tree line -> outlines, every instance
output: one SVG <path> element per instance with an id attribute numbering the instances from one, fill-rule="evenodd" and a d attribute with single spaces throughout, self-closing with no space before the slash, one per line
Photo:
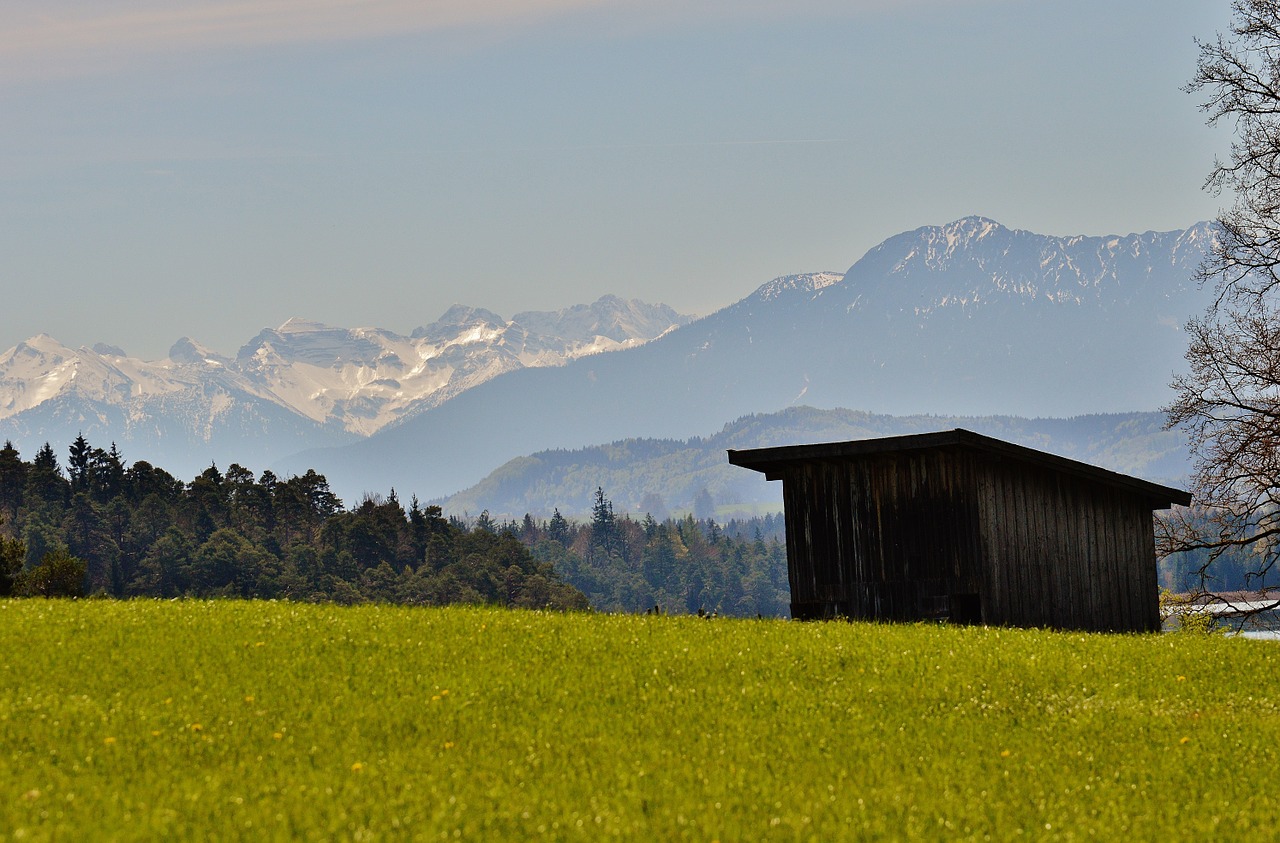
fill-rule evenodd
<path id="1" fill-rule="evenodd" d="M 352 603 L 369 601 L 414 604 L 482 603 L 535 608 L 586 609 L 586 598 L 510 534 L 471 528 L 414 499 L 406 510 L 395 494 L 367 497 L 348 511 L 317 472 L 281 479 L 268 470 L 258 475 L 235 463 L 224 472 L 213 465 L 188 483 L 143 460 L 127 465 L 116 447 L 97 449 L 80 436 L 70 446 L 65 470 L 47 442 L 28 463 L 8 441 L 0 454 L 0 594 L 274 598 Z"/>
<path id="2" fill-rule="evenodd" d="M 143 460 L 128 465 L 114 444 L 104 451 L 80 436 L 70 445 L 64 465 L 47 442 L 28 462 L 8 441 L 0 451 L 0 595 L 277 598 L 316 602 L 419 604 L 483 603 L 518 607 L 615 611 L 786 616 L 789 598 L 780 517 L 718 525 L 712 520 L 617 517 L 603 490 L 597 490 L 591 523 L 578 524 L 560 516 L 498 524 L 485 513 L 474 519 L 446 517 L 438 505 L 403 504 L 395 494 L 368 496 L 348 510 L 316 471 L 286 478 L 232 464 L 224 472 L 213 465 L 187 483 Z"/>
<path id="3" fill-rule="evenodd" d="M 712 518 L 697 519 L 692 515 L 659 521 L 647 513 L 642 520 L 614 513 L 613 506 L 601 487 L 596 489 L 590 522 L 580 524 L 561 517 L 558 508 L 547 522 L 539 523 L 527 515 L 521 523 L 511 522 L 499 528 L 518 536 L 537 558 L 551 564 L 564 580 L 586 594 L 592 606 L 600 610 L 633 613 L 649 611 L 678 614 L 716 614 L 743 617 L 790 617 L 790 597 L 785 546 L 779 539 L 782 530 L 781 517 L 758 518 L 721 527 Z"/>

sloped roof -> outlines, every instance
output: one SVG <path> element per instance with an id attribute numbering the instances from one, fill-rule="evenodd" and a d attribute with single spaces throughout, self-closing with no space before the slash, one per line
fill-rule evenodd
<path id="1" fill-rule="evenodd" d="M 897 452 L 933 449 L 973 449 L 995 458 L 1016 461 L 1127 490 L 1147 498 L 1155 508 L 1168 508 L 1171 504 L 1190 505 L 1192 495 L 1185 491 L 1153 483 L 1081 462 L 958 428 L 941 432 L 849 441 L 727 451 L 730 464 L 764 472 L 769 480 L 781 479 L 787 467 L 815 462 L 852 461 L 860 457 Z"/>

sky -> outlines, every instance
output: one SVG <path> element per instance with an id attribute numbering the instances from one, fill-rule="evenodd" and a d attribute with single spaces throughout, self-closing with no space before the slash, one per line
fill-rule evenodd
<path id="1" fill-rule="evenodd" d="M 160 359 L 182 335 L 230 355 L 257 333 L 295 316 L 346 327 L 375 326 L 403 333 L 436 320 L 455 301 L 501 313 L 562 308 L 612 293 L 706 315 L 781 274 L 842 270 L 892 234 L 976 214 L 1047 235 L 1106 234 L 1178 229 L 1214 216 L 1227 199 L 1201 190 L 1208 169 L 1230 146 L 1230 126 L 1206 127 L 1195 97 L 1180 90 L 1195 70 L 1196 44 L 1230 25 L 1227 0 L 311 0 L 6 0 L 0 39 L 0 350 L 43 331 L 73 347 L 105 341 L 143 359 Z"/>

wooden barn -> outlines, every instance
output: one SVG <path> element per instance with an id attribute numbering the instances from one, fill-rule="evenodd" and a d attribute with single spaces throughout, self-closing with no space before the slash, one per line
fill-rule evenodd
<path id="1" fill-rule="evenodd" d="M 728 451 L 729 462 L 783 482 L 792 614 L 796 619 L 849 618 L 908 621 L 933 619 L 964 623 L 1104 631 L 1154 631 L 1160 628 L 1152 510 L 1191 503 L 1188 493 L 956 428 L 942 432 L 846 442 Z"/>

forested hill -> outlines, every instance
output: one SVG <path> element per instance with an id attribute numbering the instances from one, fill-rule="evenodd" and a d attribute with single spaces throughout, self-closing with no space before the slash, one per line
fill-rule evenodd
<path id="1" fill-rule="evenodd" d="M 796 407 L 777 413 L 746 416 L 731 423 L 714 435 L 689 439 L 630 439 L 584 449 L 544 451 L 512 460 L 469 489 L 441 501 L 447 511 L 477 513 L 486 510 L 500 518 L 546 513 L 558 508 L 566 515 L 586 515 L 596 488 L 606 489 L 619 510 L 663 519 L 670 513 L 691 512 L 697 517 L 724 520 L 782 508 L 779 484 L 765 482 L 759 474 L 728 465 L 725 450 L 859 439 L 936 431 L 960 427 L 1156 482 L 1179 486 L 1188 472 L 1188 453 L 1182 433 L 1164 429 L 1165 416 L 1157 412 L 1090 415 L 1064 419 L 1029 419 L 1007 416 L 967 417 L 881 415 L 844 409 L 821 410 L 810 407 Z"/>

